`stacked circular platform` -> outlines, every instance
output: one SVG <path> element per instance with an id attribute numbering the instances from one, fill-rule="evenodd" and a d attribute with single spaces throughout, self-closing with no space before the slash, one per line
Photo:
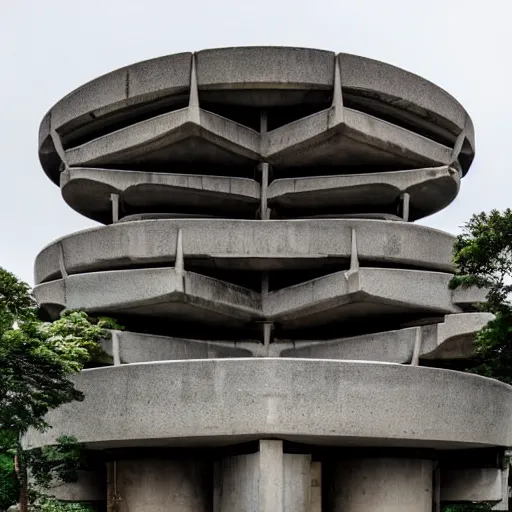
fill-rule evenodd
<path id="1" fill-rule="evenodd" d="M 474 335 L 491 317 L 476 310 L 486 291 L 472 288 L 450 291 L 452 236 L 411 222 L 444 209 L 455 197 L 475 154 L 472 120 L 456 100 L 432 83 L 395 67 L 361 57 L 318 50 L 270 47 L 217 49 L 162 57 L 116 70 L 77 89 L 52 108 L 40 127 L 41 164 L 73 210 L 107 225 L 73 234 L 51 243 L 36 257 L 36 295 L 48 317 L 56 318 L 63 309 L 86 309 L 91 315 L 112 315 L 128 328 L 104 343 L 113 365 L 84 371 L 76 379 L 87 400 L 55 412 L 53 431 L 28 436 L 31 445 L 49 444 L 60 433 L 73 434 L 93 450 L 129 451 L 143 447 L 202 451 L 215 476 L 184 476 L 189 486 L 182 510 L 226 512 L 252 510 L 298 512 L 380 510 L 429 511 L 437 498 L 462 502 L 467 471 L 484 471 L 480 461 L 446 473 L 445 485 L 434 469 L 451 450 L 499 451 L 512 442 L 512 388 L 492 380 L 437 368 L 471 355 Z M 152 470 L 166 475 L 165 485 L 172 487 L 189 461 L 162 470 L 160 457 L 145 458 L 146 476 L 134 477 L 128 462 L 120 463 L 119 476 L 128 511 L 155 510 L 170 498 L 147 479 Z M 496 464 L 491 482 L 477 498 L 496 496 L 501 470 Z M 321 467 L 322 497 L 315 497 L 312 474 Z M 263 466 L 279 475 L 265 484 Z M 369 474 L 374 481 L 372 493 L 361 488 Z M 259 449 L 248 454 L 246 442 L 259 442 Z M 393 466 L 400 456 L 412 467 Z"/>

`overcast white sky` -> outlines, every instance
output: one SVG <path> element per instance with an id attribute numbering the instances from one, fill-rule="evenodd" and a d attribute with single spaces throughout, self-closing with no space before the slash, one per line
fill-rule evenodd
<path id="1" fill-rule="evenodd" d="M 59 189 L 48 180 L 40 167 L 37 155 L 37 139 L 39 123 L 46 111 L 63 96 L 88 80 L 127 64 L 167 54 L 216 47 L 246 45 L 279 45 L 311 47 L 358 54 L 385 61 L 421 75 L 444 88 L 458 99 L 470 113 L 475 124 L 477 157 L 462 186 L 459 198 L 444 211 L 421 222 L 454 233 L 474 212 L 511 206 L 512 164 L 510 157 L 512 126 L 512 28 L 512 0 L 506 0 L 342 0 L 231 0 L 175 2 L 171 0 L 44 0 L 5 0 L 0 10 L 0 142 L 1 156 L 0 205 L 0 265 L 32 284 L 33 260 L 40 249 L 56 237 L 95 225 L 70 209 L 61 198 Z"/>

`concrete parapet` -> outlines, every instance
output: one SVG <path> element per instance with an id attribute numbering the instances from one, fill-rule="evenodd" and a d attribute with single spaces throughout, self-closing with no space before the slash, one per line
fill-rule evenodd
<path id="1" fill-rule="evenodd" d="M 163 445 L 172 446 L 210 446 L 271 437 L 312 444 L 433 448 L 439 449 L 493 446 L 506 446 L 512 442 L 512 387 L 484 377 L 444 370 L 406 365 L 347 361 L 275 358 L 253 358 L 249 359 L 212 359 L 133 364 L 87 370 L 73 379 L 86 396 L 84 402 L 63 407 L 50 414 L 49 419 L 55 427 L 46 433 L 30 433 L 26 441 L 31 447 L 50 443 L 62 433 L 75 436 L 92 448 Z"/>

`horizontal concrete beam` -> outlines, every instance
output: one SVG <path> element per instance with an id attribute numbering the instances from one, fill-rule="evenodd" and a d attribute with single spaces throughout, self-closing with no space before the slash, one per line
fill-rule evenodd
<path id="1" fill-rule="evenodd" d="M 252 439 L 275 438 L 313 444 L 329 444 L 341 446 L 391 446 L 448 449 L 493 446 L 509 446 L 512 442 L 512 387 L 500 382 L 471 374 L 429 368 L 379 363 L 273 358 L 218 359 L 135 364 L 86 370 L 72 379 L 85 394 L 85 400 L 51 412 L 47 420 L 55 427 L 43 433 L 30 431 L 25 440 L 27 447 L 52 444 L 60 434 L 74 435 L 91 448 L 162 445 L 171 446 L 198 446 L 231 444 Z"/>
<path id="2" fill-rule="evenodd" d="M 449 272 L 453 270 L 451 259 L 454 237 L 448 234 L 428 227 L 393 221 L 346 219 L 326 219 L 283 221 L 265 221 L 206 219 L 162 219 L 123 223 L 81 231 L 56 240 L 40 252 L 35 261 L 35 284 L 61 276 L 61 262 L 69 274 L 166 264 L 171 266 L 175 262 L 178 232 L 182 232 L 185 265 L 226 269 L 265 270 L 321 268 L 330 263 L 347 264 L 352 254 L 352 230 L 356 231 L 358 259 L 376 266 L 383 265 L 408 266 Z"/>

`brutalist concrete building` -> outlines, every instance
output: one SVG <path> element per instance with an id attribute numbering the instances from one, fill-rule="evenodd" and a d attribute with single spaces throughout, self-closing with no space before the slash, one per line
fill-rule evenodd
<path id="1" fill-rule="evenodd" d="M 50 110 L 40 126 L 41 166 L 73 210 L 104 225 L 61 238 L 40 251 L 35 264 L 36 296 L 50 319 L 65 309 L 84 309 L 92 315 L 110 315 L 127 327 L 104 345 L 112 363 L 83 371 L 75 380 L 86 401 L 61 408 L 50 417 L 54 429 L 27 437 L 29 446 L 51 445 L 61 433 L 78 437 L 101 463 L 81 474 L 78 482 L 55 489 L 59 498 L 107 503 L 120 512 L 423 512 L 438 510 L 439 502 L 501 501 L 506 491 L 504 448 L 512 444 L 512 388 L 500 382 L 453 370 L 472 353 L 473 336 L 491 318 L 476 307 L 485 297 L 484 289 L 449 289 L 453 236 L 413 223 L 450 205 L 474 157 L 474 128 L 466 111 L 452 96 L 428 81 L 391 65 L 356 56 L 312 49 L 259 47 L 218 49 L 166 56 L 113 71 L 73 91 Z"/>

